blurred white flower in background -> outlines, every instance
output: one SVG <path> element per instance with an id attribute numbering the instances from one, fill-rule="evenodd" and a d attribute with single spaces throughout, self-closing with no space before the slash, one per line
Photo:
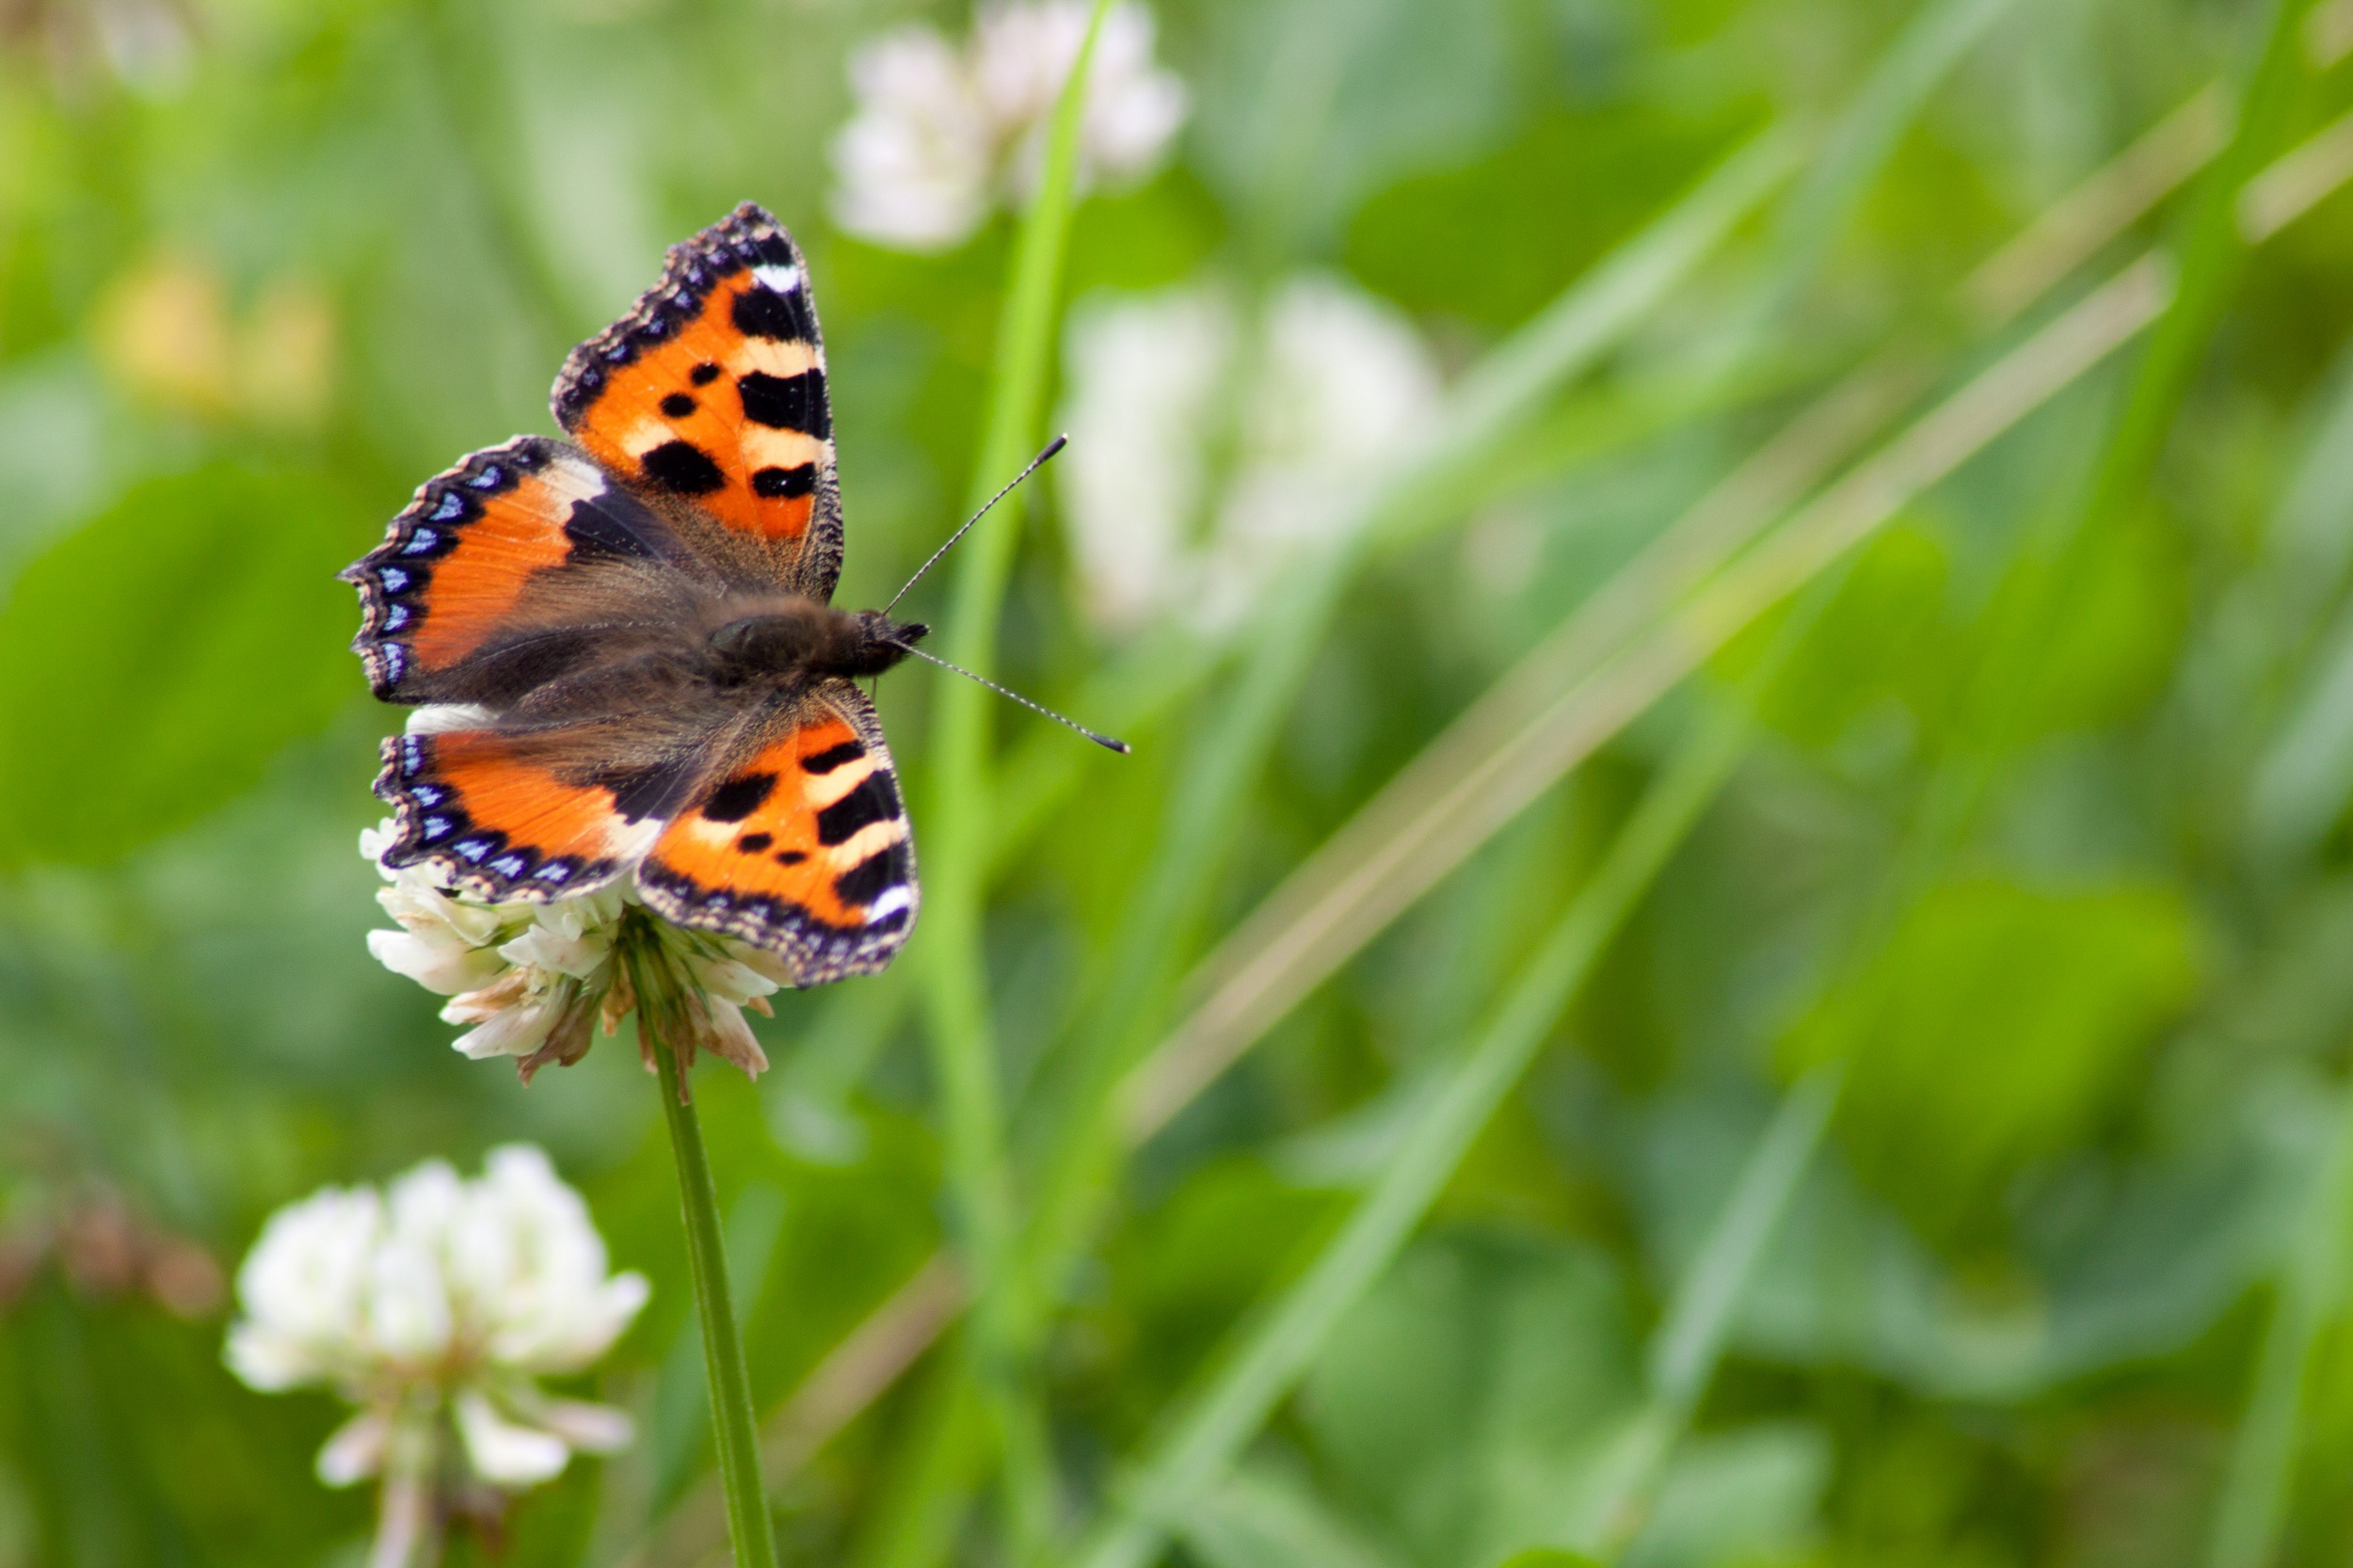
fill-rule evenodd
<path id="1" fill-rule="evenodd" d="M 961 46 L 924 24 L 904 26 L 854 49 L 847 67 L 857 111 L 832 143 L 834 216 L 844 230 L 880 245 L 920 251 L 951 248 L 970 236 L 998 202 L 1028 194 L 1039 174 L 1047 120 L 1083 40 L 1090 9 L 1083 0 L 1025 0 L 982 7 Z M 1188 110 L 1183 83 L 1153 63 L 1155 25 L 1151 12 L 1131 0 L 1111 10 L 1096 45 L 1080 141 L 1080 186 L 1137 179 L 1156 167 Z"/>
<path id="2" fill-rule="evenodd" d="M 1213 636 L 1236 627 L 1273 575 L 1345 529 L 1366 487 L 1428 425 L 1441 389 L 1433 356 L 1402 312 L 1335 277 L 1306 274 L 1280 286 L 1258 312 L 1244 314 L 1226 289 L 1193 284 L 1148 296 L 1099 296 L 1080 304 L 1066 338 L 1066 398 L 1061 422 L 1072 440 L 1057 473 L 1087 611 L 1104 629 L 1120 632 L 1171 616 Z"/>
<path id="3" fill-rule="evenodd" d="M 628 880 L 590 893 L 542 903 L 485 904 L 450 891 L 425 867 L 388 868 L 380 857 L 393 832 L 390 820 L 360 834 L 360 848 L 389 884 L 376 896 L 400 929 L 370 932 L 369 952 L 388 968 L 451 1000 L 440 1012 L 444 1022 L 472 1026 L 453 1046 L 470 1058 L 514 1057 L 524 1082 L 548 1063 L 570 1064 L 586 1052 L 595 1022 L 610 1036 L 634 999 L 614 953 L 614 936 L 635 894 Z M 681 973 L 686 1029 L 676 1043 L 688 1068 L 696 1048 L 711 1049 L 754 1076 L 767 1068 L 767 1058 L 742 1015 L 744 1006 L 770 1015 L 765 998 L 791 982 L 790 968 L 776 955 L 750 944 L 656 922 L 664 952 Z M 650 1046 L 641 1029 L 640 1046 L 651 1072 Z"/>
<path id="4" fill-rule="evenodd" d="M 638 1273 L 608 1274 L 607 1253 L 581 1197 L 557 1176 L 542 1150 L 512 1144 L 490 1152 L 482 1177 L 468 1182 L 438 1160 L 417 1166 L 380 1193 L 371 1187 L 327 1188 L 273 1214 L 236 1275 L 241 1318 L 231 1328 L 225 1358 L 239 1379 L 264 1393 L 324 1384 L 360 1407 L 360 1413 L 330 1437 L 317 1458 L 320 1479 L 336 1487 L 382 1474 L 386 1488 L 376 1561 L 408 1561 L 421 1536 L 454 1508 L 480 1510 L 482 1501 L 446 1496 L 457 1461 L 466 1482 L 505 1493 L 558 1475 L 574 1450 L 607 1453 L 629 1443 L 632 1425 L 618 1409 L 547 1396 L 535 1380 L 584 1370 L 608 1350 L 647 1301 L 648 1284 Z"/>

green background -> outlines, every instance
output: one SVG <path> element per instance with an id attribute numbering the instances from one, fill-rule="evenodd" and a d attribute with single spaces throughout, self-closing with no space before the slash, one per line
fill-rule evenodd
<path id="1" fill-rule="evenodd" d="M 1302 562 L 1223 645 L 1120 642 L 1089 630 L 1049 483 L 1030 498 L 994 675 L 1135 743 L 1125 762 L 1004 708 L 984 947 L 1015 1213 L 1076 1192 L 1075 1243 L 1035 1270 L 1034 1332 L 1009 1379 L 1046 1422 L 1053 1528 L 1018 1552 L 953 1333 L 776 1491 L 785 1560 L 890 1566 L 1067 1558 L 1356 1211 L 1674 760 L 1727 745 L 1728 766 L 1569 1002 L 1534 1020 L 1542 1048 L 1368 1290 L 1317 1330 L 1234 1458 L 1178 1499 L 1172 1553 L 1203 1567 L 1491 1568 L 1586 1550 L 1643 1566 L 2338 1563 L 2353 1549 L 2353 1324 L 2345 1297 L 2353 975 L 2353 198 L 2330 196 L 2256 247 L 2241 241 L 2238 185 L 2353 106 L 2353 10 L 2239 0 L 1162 0 L 1160 51 L 1194 109 L 1164 171 L 1077 209 L 1063 296 L 1214 278 L 1246 294 L 1322 267 L 1396 303 L 1469 391 L 1557 295 L 1615 264 L 1657 285 L 1499 418 L 1490 409 L 1365 549 Z M 311 1477 L 335 1401 L 248 1392 L 219 1364 L 227 1304 L 168 1306 L 72 1244 L 106 1216 L 232 1267 L 270 1209 L 312 1191 L 525 1137 L 547 1146 L 653 1301 L 584 1391 L 632 1409 L 641 1441 L 520 1502 L 504 1561 L 609 1564 L 643 1548 L 712 1466 L 676 1195 L 651 1087 L 626 1038 L 535 1084 L 452 1054 L 432 998 L 368 959 L 376 876 L 353 851 L 389 712 L 367 699 L 337 568 L 367 548 L 416 484 L 470 450 L 547 425 L 546 388 L 566 349 L 626 308 L 674 241 L 752 198 L 806 247 L 826 332 L 850 537 L 841 601 L 879 603 L 954 521 L 977 453 L 1015 223 L 935 258 L 890 253 L 829 225 L 824 143 L 849 112 L 845 51 L 909 15 L 962 32 L 964 10 L 795 0 L 39 0 L 0 12 L 0 1566 L 360 1562 L 370 1502 Z M 1442 876 L 1133 1158 L 1112 1157 L 1099 1083 L 1179 1020 L 1193 966 L 1545 635 L 1608 591 L 1656 630 L 1674 602 L 1625 569 L 1690 504 L 1860 365 L 1909 366 L 1893 435 L 2153 244 L 2177 258 L 2173 312 L 2082 373 L 1733 635 Z M 889 975 L 777 1000 L 766 1079 L 698 1075 L 763 1410 L 955 1234 L 919 935 Z M 2239 141 L 2001 324 L 1966 305 L 1970 271 L 2211 82 L 2240 98 Z M 1763 134 L 1793 162 L 1687 266 L 1625 252 Z M 1687 1410 L 1659 1370 L 1660 1323 L 1752 1242 Z M 935 670 L 888 678 L 879 698 L 924 840 Z M 1561 1524 L 1646 1420 L 1676 1429 L 1597 1538 Z M 1825 1132 L 1778 1208 L 1751 1152 L 1835 1093 Z"/>

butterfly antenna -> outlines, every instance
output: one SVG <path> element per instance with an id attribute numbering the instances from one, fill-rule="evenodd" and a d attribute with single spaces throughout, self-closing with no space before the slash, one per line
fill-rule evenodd
<path id="1" fill-rule="evenodd" d="M 1041 715 L 1071 728 L 1094 743 L 1121 755 L 1129 755 L 1132 749 L 1127 743 L 1092 730 L 1071 719 L 990 680 L 904 642 L 894 641 L 892 645 L 910 654 L 965 677 L 1000 695 Z"/>
<path id="2" fill-rule="evenodd" d="M 883 608 L 885 615 L 996 504 L 1067 444 L 1066 435 L 1058 435 L 1017 474 L 986 502 L 940 546 L 935 551 Z"/>

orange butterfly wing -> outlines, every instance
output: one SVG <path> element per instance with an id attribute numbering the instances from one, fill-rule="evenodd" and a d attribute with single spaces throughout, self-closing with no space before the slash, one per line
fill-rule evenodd
<path id="1" fill-rule="evenodd" d="M 498 675 L 488 667 L 504 652 L 510 666 L 518 638 L 551 629 L 531 596 L 566 571 L 616 578 L 615 567 L 650 568 L 676 559 L 679 549 L 666 523 L 577 449 L 547 438 L 522 437 L 474 454 L 419 488 L 411 504 L 391 521 L 385 542 L 339 575 L 360 589 L 364 623 L 353 646 L 363 658 L 376 696 L 394 702 L 478 701 L 497 695 Z M 510 685 L 517 675 L 546 676 L 543 668 L 505 671 Z"/>
<path id="2" fill-rule="evenodd" d="M 667 811 L 689 779 L 681 775 L 638 780 L 634 788 L 616 788 L 612 780 L 582 779 L 571 764 L 581 738 L 558 732 L 461 729 L 393 736 L 383 742 L 384 767 L 375 789 L 394 809 L 394 838 L 382 857 L 388 866 L 430 865 L 460 890 L 492 903 L 519 899 L 540 902 L 600 886 L 633 864 L 663 831 Z"/>
<path id="3" fill-rule="evenodd" d="M 555 386 L 551 403 L 560 425 L 615 474 L 653 493 L 682 497 L 764 556 L 778 586 L 827 602 L 840 571 L 841 528 L 824 351 L 803 258 L 787 232 L 763 210 L 748 201 L 725 219 L 670 249 L 663 279 L 620 321 L 572 351 Z"/>
<path id="4" fill-rule="evenodd" d="M 698 802 L 680 813 L 657 840 L 637 872 L 641 893 L 651 906 L 675 922 L 728 934 L 787 956 L 797 984 L 812 984 L 881 968 L 904 941 L 920 904 L 911 833 L 880 725 L 864 695 L 845 680 L 823 680 Z"/>

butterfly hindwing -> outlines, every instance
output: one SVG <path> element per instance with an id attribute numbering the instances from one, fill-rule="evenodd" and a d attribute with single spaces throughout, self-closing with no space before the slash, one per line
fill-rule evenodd
<path id="1" fill-rule="evenodd" d="M 514 667 L 532 651 L 520 646 L 550 618 L 551 600 L 578 599 L 592 580 L 617 581 L 675 559 L 679 552 L 666 523 L 582 453 L 558 440 L 523 436 L 475 454 L 419 488 L 413 502 L 392 520 L 385 542 L 340 575 L 360 588 L 364 623 L 353 645 L 364 659 L 376 696 L 400 703 L 481 699 L 500 694 L 477 687 L 534 683 L 553 671 Z M 594 618 L 569 607 L 553 610 L 556 622 Z M 537 646 L 539 665 L 548 663 L 544 635 Z"/>
<path id="2" fill-rule="evenodd" d="M 787 956 L 798 984 L 812 984 L 881 968 L 903 943 L 915 918 L 919 898 L 909 824 L 878 720 L 864 695 L 847 680 L 821 680 L 782 713 L 721 778 L 671 821 L 638 868 L 639 889 L 649 904 L 673 921 L 734 936 Z"/>
<path id="3" fill-rule="evenodd" d="M 611 472 L 650 492 L 687 501 L 764 558 L 774 584 L 824 602 L 829 600 L 840 565 L 841 527 L 824 350 L 802 256 L 787 232 L 759 206 L 746 202 L 725 219 L 672 248 L 663 279 L 621 320 L 571 352 L 551 400 L 558 424 Z"/>
<path id="4" fill-rule="evenodd" d="M 513 731 L 471 728 L 387 738 L 376 792 L 394 808 L 394 837 L 381 857 L 387 866 L 429 865 L 459 889 L 486 901 L 544 900 L 592 889 L 628 870 L 657 839 L 693 780 L 694 746 L 681 747 L 676 765 L 615 776 L 601 761 L 612 742 L 594 726 L 571 730 Z"/>

